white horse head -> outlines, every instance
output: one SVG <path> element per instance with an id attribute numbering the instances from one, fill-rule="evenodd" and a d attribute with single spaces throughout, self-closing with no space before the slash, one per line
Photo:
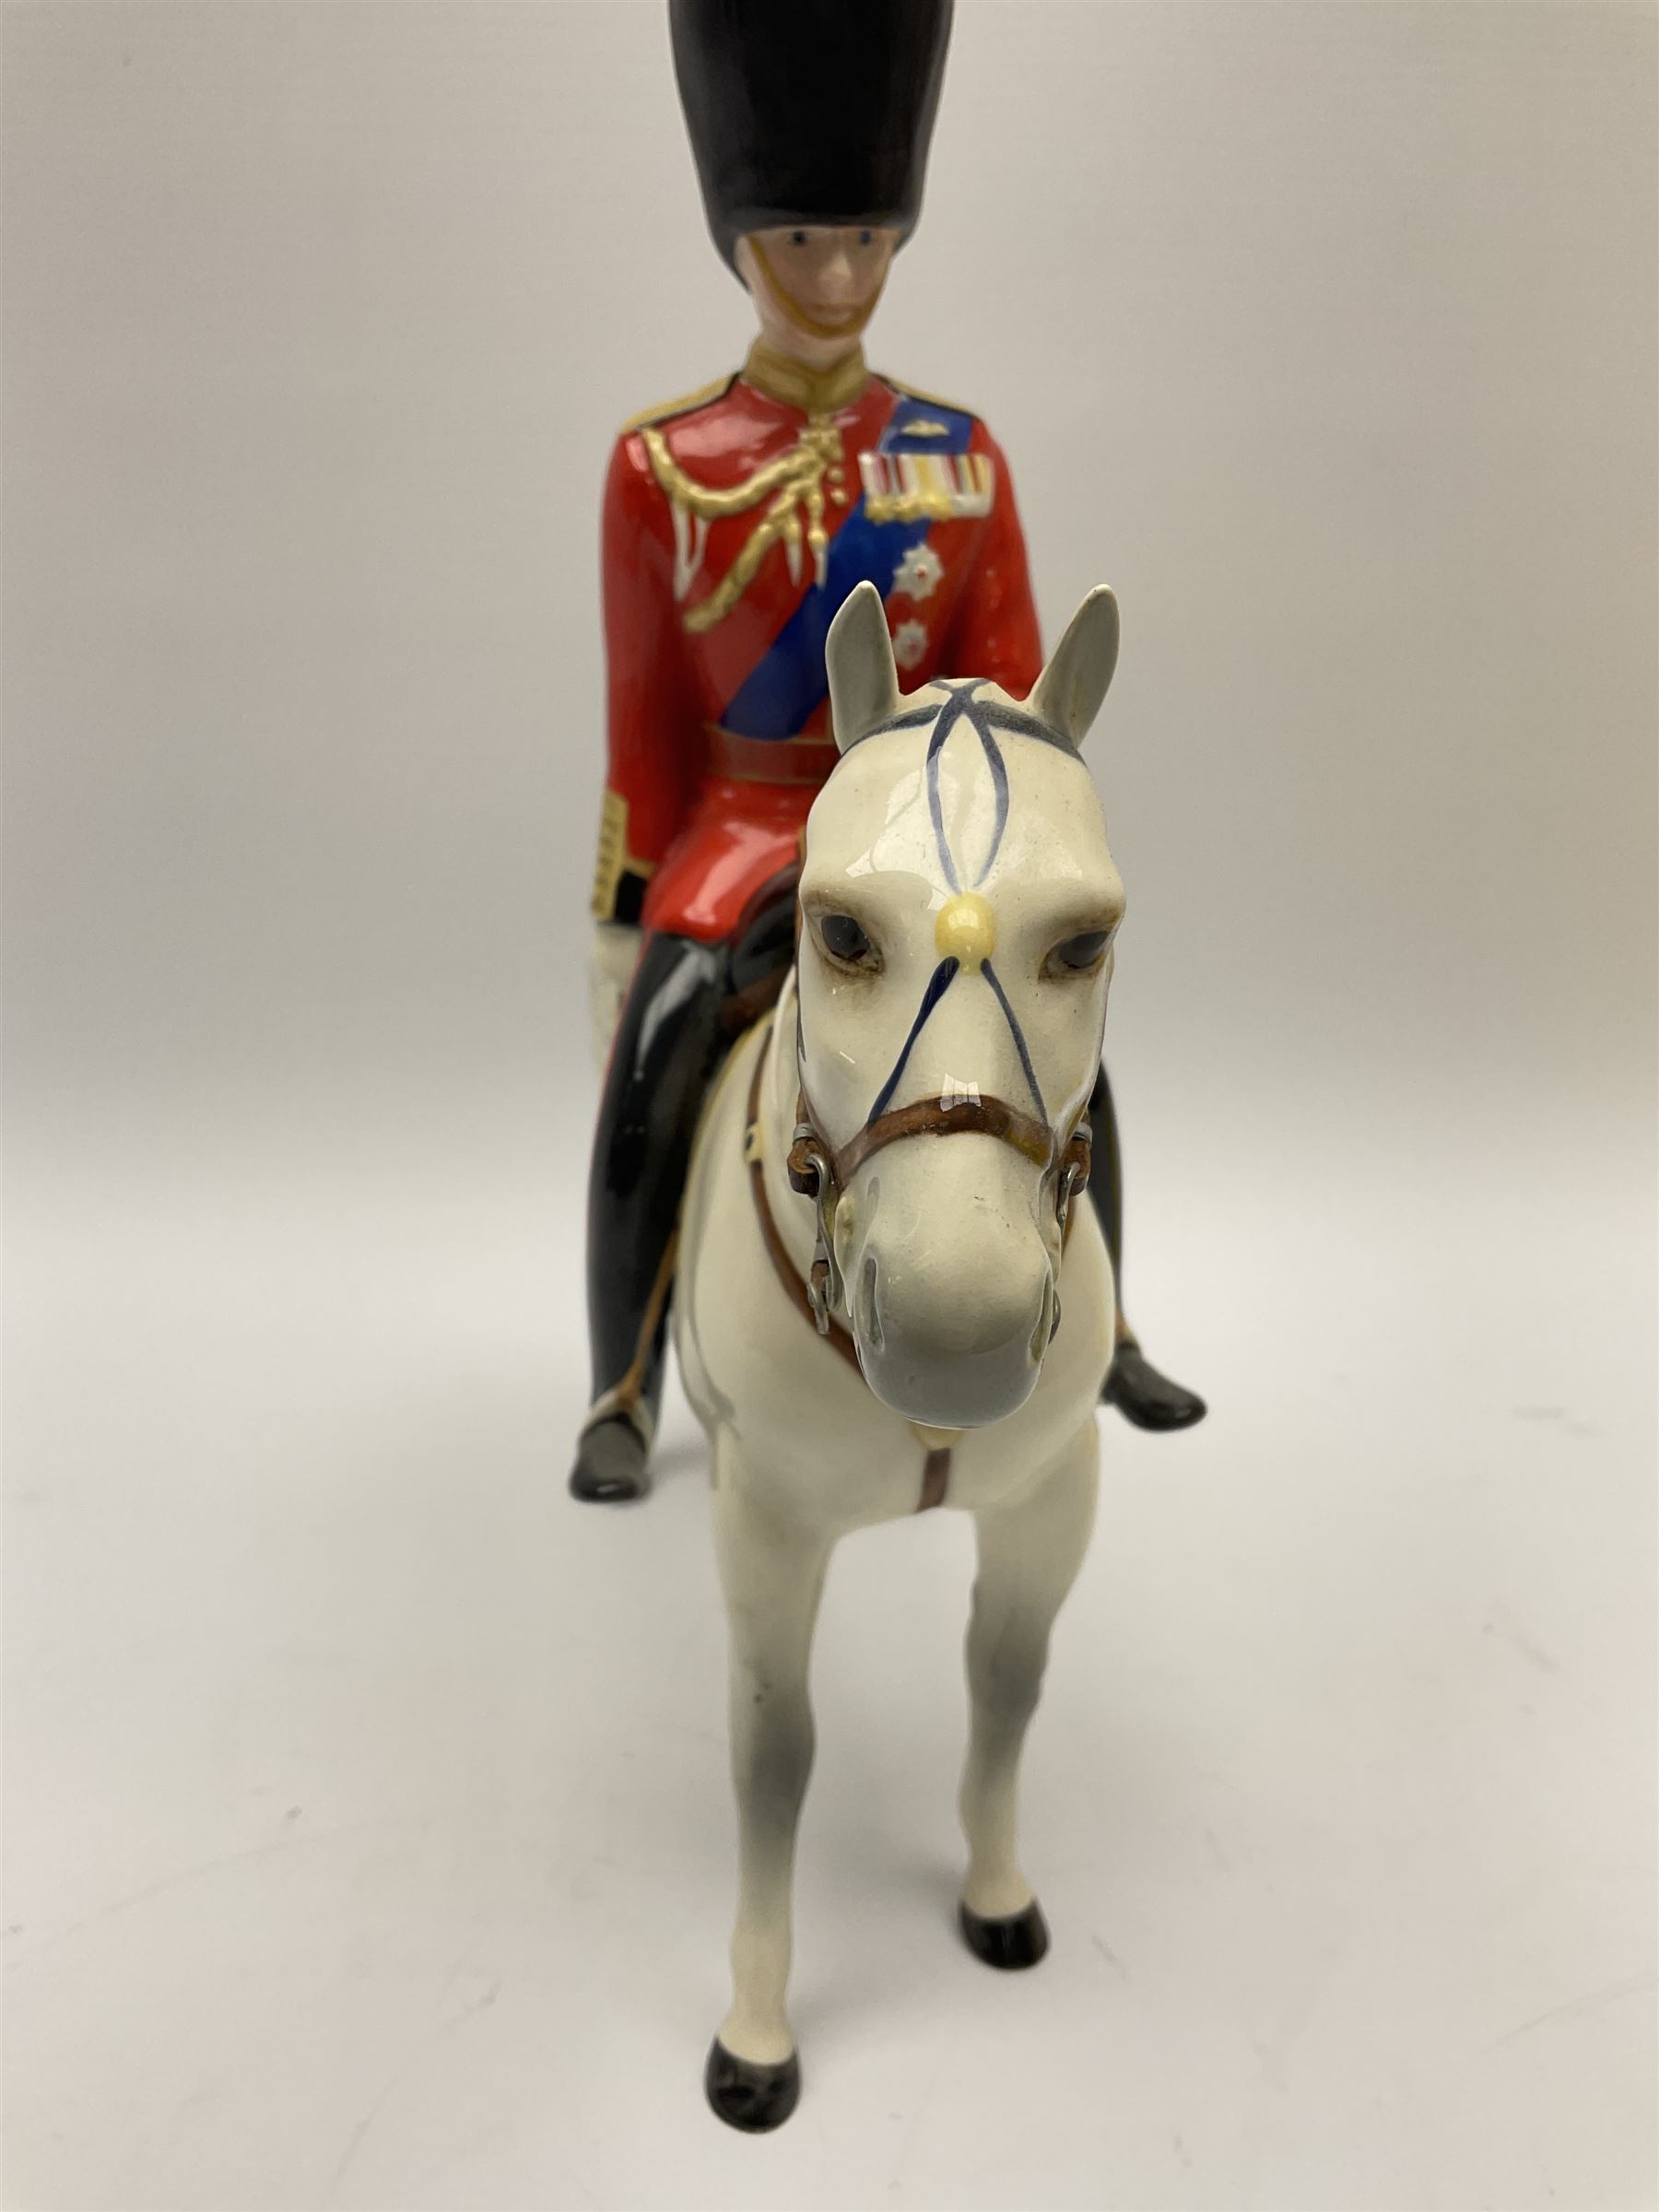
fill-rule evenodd
<path id="1" fill-rule="evenodd" d="M 804 923 L 798 965 L 799 1048 L 804 1124 L 799 1163 L 819 1175 L 828 1294 L 843 1301 L 865 1377 L 878 1398 L 909 1419 L 947 1430 L 978 1428 L 1009 1415 L 1030 1394 L 1059 1318 L 1056 1287 L 1068 1201 L 1087 1167 L 1083 1112 L 1099 1068 L 1114 934 L 1124 906 L 1099 797 L 1077 749 L 1110 686 L 1118 645 L 1117 604 L 1104 586 L 1085 599 L 1028 701 L 1017 702 L 990 682 L 938 682 L 901 698 L 881 600 L 866 582 L 845 602 L 830 630 L 827 657 L 840 762 L 811 809 L 800 896 Z"/>

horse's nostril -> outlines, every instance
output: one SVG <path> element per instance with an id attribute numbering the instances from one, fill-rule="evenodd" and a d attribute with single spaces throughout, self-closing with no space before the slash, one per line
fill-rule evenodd
<path id="1" fill-rule="evenodd" d="M 877 1299 L 878 1269 L 876 1255 L 866 1252 L 860 1278 L 860 1326 L 866 1342 L 874 1351 L 884 1349 L 884 1339 L 880 1324 Z"/>

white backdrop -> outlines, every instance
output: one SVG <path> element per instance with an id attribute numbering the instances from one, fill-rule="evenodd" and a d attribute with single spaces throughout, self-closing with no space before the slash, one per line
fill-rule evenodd
<path id="1" fill-rule="evenodd" d="M 723 1770 L 723 1639 L 701 1506 L 700 1443 L 674 1414 L 660 1488 L 641 1511 L 606 1516 L 563 1495 L 583 1389 L 579 1250 L 591 1083 L 579 1012 L 592 843 L 602 772 L 594 509 L 615 428 L 634 408 L 735 365 L 747 341 L 742 297 L 703 232 L 656 5 L 13 5 L 5 13 L 5 742 L 7 755 L 7 1505 L 6 1536 L 7 2202 L 17 2206 L 1650 2206 L 1653 2112 L 1656 11 L 1651 6 L 967 4 L 959 10 L 926 203 L 869 347 L 986 415 L 1008 448 L 1049 634 L 1101 578 L 1124 610 L 1121 672 L 1091 750 L 1130 890 L 1109 1035 L 1130 1168 L 1128 1295 L 1147 1346 L 1212 1397 L 1209 1422 L 1177 1441 L 1111 1423 L 1100 1535 L 1057 1640 L 1050 1698 L 1032 1738 L 1027 1860 L 1056 1931 L 1040 1974 L 1006 1988 L 952 1947 L 967 1529 L 947 1518 L 869 1536 L 838 1562 L 818 1664 L 820 1757 L 803 1838 L 796 2019 L 807 2094 L 774 2142 L 740 2141 L 704 2113 L 698 2069 L 722 2004 L 733 1840 Z"/>

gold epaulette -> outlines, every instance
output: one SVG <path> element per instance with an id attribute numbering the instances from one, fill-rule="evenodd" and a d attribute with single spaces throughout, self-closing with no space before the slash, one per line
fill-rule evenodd
<path id="1" fill-rule="evenodd" d="M 976 410 L 963 404 L 929 391 L 913 386 L 892 376 L 884 371 L 877 371 L 877 374 L 895 391 L 907 397 L 945 408 L 976 420 L 982 420 Z"/>
<path id="2" fill-rule="evenodd" d="M 691 392 L 644 408 L 628 419 L 618 433 L 619 438 L 653 424 L 690 412 L 724 395 L 735 380 L 736 371 L 731 371 Z"/>

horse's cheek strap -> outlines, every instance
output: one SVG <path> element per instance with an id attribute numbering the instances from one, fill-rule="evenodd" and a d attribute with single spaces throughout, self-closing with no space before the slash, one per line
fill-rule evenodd
<path id="1" fill-rule="evenodd" d="M 830 1334 L 833 1306 L 841 1299 L 843 1287 L 834 1252 L 834 1215 L 841 1193 L 833 1151 L 820 1134 L 802 1088 L 797 1094 L 797 1124 L 786 1162 L 786 1174 L 793 1189 L 815 1201 L 817 1235 L 808 1280 L 808 1294 L 814 1320 L 820 1335 Z"/>

